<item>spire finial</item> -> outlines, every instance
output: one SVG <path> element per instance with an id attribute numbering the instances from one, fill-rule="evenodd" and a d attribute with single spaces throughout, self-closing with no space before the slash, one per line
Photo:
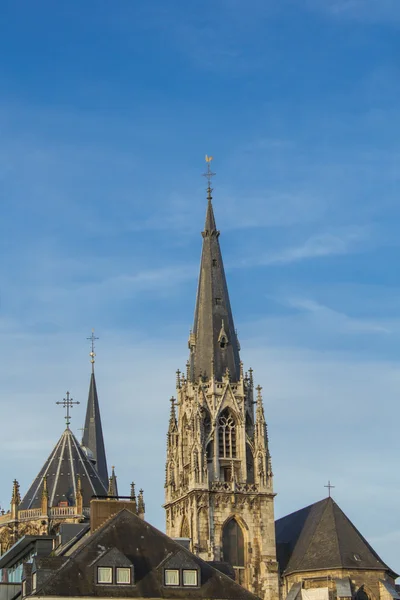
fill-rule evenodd
<path id="1" fill-rule="evenodd" d="M 207 172 L 202 175 L 207 178 L 208 183 L 207 192 L 207 198 L 210 202 L 212 199 L 212 195 L 213 188 L 211 188 L 211 181 L 213 176 L 215 176 L 215 173 L 211 171 L 211 162 L 214 158 L 211 156 L 205 155 L 205 160 L 207 164 Z"/>
<path id="2" fill-rule="evenodd" d="M 94 335 L 94 329 L 92 329 L 92 331 L 91 336 L 86 339 L 91 341 L 91 352 L 89 353 L 90 359 L 90 361 L 92 365 L 92 372 L 94 372 L 94 368 L 95 358 L 96 355 L 94 351 L 95 347 L 95 341 L 99 339 L 99 338 Z"/>
<path id="3" fill-rule="evenodd" d="M 73 405 L 77 405 L 81 403 L 78 401 L 74 401 L 71 397 L 70 399 L 70 394 L 68 390 L 66 393 L 66 398 L 63 399 L 63 401 L 57 401 L 56 404 L 58 405 L 62 405 L 66 410 L 65 421 L 66 419 L 66 425 L 67 429 L 69 429 L 70 421 L 70 416 L 69 409 L 74 407 L 73 406 Z"/>
<path id="4" fill-rule="evenodd" d="M 336 487 L 332 485 L 330 481 L 331 480 L 328 480 L 328 484 L 323 487 L 329 488 L 328 489 L 329 497 L 331 497 L 331 489 L 332 489 Z"/>

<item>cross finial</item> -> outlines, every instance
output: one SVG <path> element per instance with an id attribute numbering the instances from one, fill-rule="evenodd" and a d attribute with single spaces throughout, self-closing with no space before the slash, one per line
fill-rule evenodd
<path id="1" fill-rule="evenodd" d="M 69 429 L 70 421 L 70 416 L 69 409 L 74 407 L 73 406 L 73 405 L 77 405 L 81 403 L 78 401 L 74 401 L 71 397 L 70 399 L 70 394 L 68 390 L 66 393 L 66 398 L 63 399 L 63 401 L 57 401 L 56 404 L 58 405 L 62 405 L 66 410 L 65 421 L 66 419 L 66 425 L 67 429 Z"/>
<path id="2" fill-rule="evenodd" d="M 99 339 L 99 338 L 94 335 L 94 329 L 92 329 L 92 331 L 91 336 L 86 339 L 91 341 L 91 351 L 89 355 L 91 357 L 92 371 L 93 372 L 94 372 L 94 368 L 95 358 L 96 355 L 94 351 L 95 347 L 95 341 Z"/>
<path id="3" fill-rule="evenodd" d="M 211 156 L 205 155 L 205 160 L 207 164 L 207 172 L 202 175 L 207 178 L 208 182 L 207 192 L 208 194 L 207 198 L 211 201 L 212 197 L 211 194 L 213 190 L 211 187 L 211 181 L 213 176 L 215 176 L 215 173 L 211 171 L 211 162 L 214 158 Z"/>
<path id="4" fill-rule="evenodd" d="M 331 497 L 331 489 L 335 488 L 335 486 L 331 485 L 330 481 L 328 479 L 328 484 L 323 487 L 329 488 L 328 489 L 329 497 Z"/>

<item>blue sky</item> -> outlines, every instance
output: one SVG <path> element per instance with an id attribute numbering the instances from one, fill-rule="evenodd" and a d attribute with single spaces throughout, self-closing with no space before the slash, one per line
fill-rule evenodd
<path id="1" fill-rule="evenodd" d="M 0 396 L 2 411 L 0 451 L 3 458 L 0 505 L 8 506 L 14 476 L 25 491 L 63 430 L 63 415 L 54 402 L 63 398 L 67 389 L 82 405 L 73 409 L 73 430 L 82 426 L 90 372 L 87 338 L 93 326 L 99 336 L 96 370 L 109 463 L 116 465 L 121 492 L 128 492 L 131 479 L 144 488 L 148 520 L 163 529 L 163 486 L 166 427 L 176 368 L 184 368 L 187 356 L 187 336 L 192 322 L 205 207 L 204 154 L 214 155 L 214 204 L 243 361 L 263 387 L 275 476 L 277 517 L 325 497 L 328 478 L 334 483 L 334 498 L 390 566 L 400 571 L 398 432 L 400 381 L 399 181 L 400 135 L 400 3 L 396 0 L 230 0 L 118 2 L 27 2 L 3 0 L 0 24 L 0 279 Z"/>

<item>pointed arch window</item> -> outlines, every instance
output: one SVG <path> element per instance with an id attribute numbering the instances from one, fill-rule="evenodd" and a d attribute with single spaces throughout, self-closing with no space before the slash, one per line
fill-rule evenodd
<path id="1" fill-rule="evenodd" d="M 227 410 L 224 410 L 219 419 L 218 437 L 219 443 L 219 458 L 236 458 L 236 423 L 231 413 Z"/>
<path id="2" fill-rule="evenodd" d="M 226 523 L 223 530 L 223 559 L 234 567 L 244 567 L 245 563 L 244 556 L 244 538 L 242 530 L 237 521 L 233 518 Z"/>

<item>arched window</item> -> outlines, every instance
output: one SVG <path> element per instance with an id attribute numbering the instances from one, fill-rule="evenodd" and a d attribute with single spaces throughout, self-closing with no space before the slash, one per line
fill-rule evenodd
<path id="1" fill-rule="evenodd" d="M 244 567 L 244 540 L 243 533 L 241 528 L 235 519 L 231 519 L 225 524 L 223 531 L 223 560 L 227 562 L 234 567 Z"/>
<path id="2" fill-rule="evenodd" d="M 219 419 L 219 457 L 222 458 L 236 458 L 236 425 L 234 419 L 228 410 L 224 410 Z"/>
<path id="3" fill-rule="evenodd" d="M 184 466 L 188 464 L 190 460 L 188 444 L 188 423 L 186 415 L 185 415 L 182 422 L 182 427 L 181 431 L 182 439 L 182 454 L 183 464 Z"/>
<path id="4" fill-rule="evenodd" d="M 185 538 L 190 538 L 189 522 L 188 521 L 186 515 L 183 519 L 181 526 L 181 533 L 180 537 Z"/>
<path id="5" fill-rule="evenodd" d="M 369 595 L 365 589 L 364 585 L 360 587 L 356 594 L 356 600 L 370 600 L 370 599 Z"/>
<path id="6" fill-rule="evenodd" d="M 250 444 L 246 444 L 246 458 L 247 478 L 247 482 L 253 485 L 254 481 L 254 460 L 252 451 L 249 445 Z"/>

